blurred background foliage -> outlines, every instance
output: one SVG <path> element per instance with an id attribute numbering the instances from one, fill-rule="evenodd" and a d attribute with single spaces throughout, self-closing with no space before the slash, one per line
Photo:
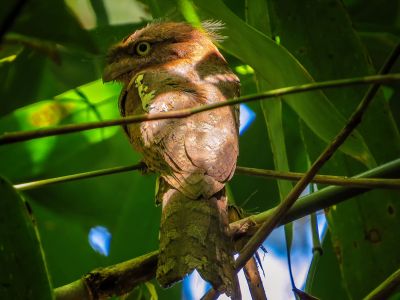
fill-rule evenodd
<path id="1" fill-rule="evenodd" d="M 0 49 L 0 132 L 25 130 L 65 124 L 104 120 L 118 117 L 117 98 L 121 87 L 117 84 L 102 84 L 101 77 L 106 52 L 109 47 L 153 19 L 157 18 L 196 23 L 200 20 L 220 20 L 226 25 L 221 34 L 227 37 L 220 46 L 229 63 L 241 79 L 243 95 L 269 89 L 317 81 L 375 74 L 400 38 L 400 2 L 396 0 L 343 0 L 310 0 L 300 1 L 278 0 L 200 0 L 196 1 L 150 0 L 68 0 L 62 1 L 30 0 L 24 1 L 5 1 L 1 4 L 0 21 L 3 26 L 16 5 L 24 3 L 13 24 L 2 38 Z M 23 196 L 30 203 L 36 219 L 52 284 L 57 287 L 75 280 L 92 269 L 123 261 L 157 249 L 160 211 L 154 204 L 154 176 L 130 172 L 121 174 L 61 184 L 24 192 Z M 399 192 L 378 190 L 368 193 L 326 210 L 330 233 L 324 242 L 325 255 L 320 259 L 311 293 L 325 299 L 360 299 L 400 266 L 400 216 Z M 340 129 L 362 98 L 368 87 L 363 86 L 305 93 L 249 105 L 256 114 L 255 121 L 240 138 L 240 155 L 238 164 L 242 166 L 303 172 Z M 132 150 L 120 127 L 102 129 L 46 138 L 0 147 L 0 173 L 14 184 L 29 181 L 139 162 L 140 156 Z M 323 169 L 321 173 L 350 176 L 397 158 L 400 152 L 400 119 L 399 84 L 384 87 L 377 96 L 360 126 Z M 236 204 L 251 214 L 276 206 L 291 186 L 257 178 L 235 176 L 230 185 Z M 98 225 L 106 226 L 112 235 L 111 246 L 108 257 L 94 252 L 88 242 L 89 229 Z M 178 299 L 182 293 L 180 285 L 164 291 L 155 284 L 160 299 Z M 147 288 L 145 292 L 134 292 L 137 297 L 150 297 L 152 289 Z"/>

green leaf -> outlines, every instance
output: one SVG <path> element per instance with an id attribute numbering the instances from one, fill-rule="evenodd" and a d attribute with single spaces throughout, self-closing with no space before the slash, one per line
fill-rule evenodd
<path id="1" fill-rule="evenodd" d="M 29 204 L 23 200 L 20 196 L 5 179 L 0 177 L 0 192 L 1 196 L 0 207 L 0 263 L 1 267 L 0 274 L 0 299 L 53 299 L 51 284 L 48 275 L 45 261 L 39 237 Z"/>
<path id="2" fill-rule="evenodd" d="M 375 190 L 329 209 L 328 219 L 334 247 L 339 263 L 344 281 L 351 298 L 360 300 L 372 288 L 389 275 L 400 263 L 399 257 L 390 250 L 399 247 L 396 236 L 400 220 L 395 213 L 400 209 L 395 192 Z M 280 36 L 282 44 L 289 49 L 316 79 L 321 80 L 364 75 L 374 73 L 373 69 L 365 50 L 353 28 L 348 16 L 340 1 L 331 1 L 329 6 L 319 1 L 309 0 L 301 3 L 281 0 L 268 2 L 274 34 Z M 398 157 L 400 150 L 399 134 L 390 110 L 382 93 L 378 93 L 358 128 L 375 161 L 379 164 Z M 367 88 L 359 87 L 348 89 L 339 89 L 326 91 L 326 95 L 335 102 L 337 109 L 344 115 L 349 116 L 361 100 Z M 324 168 L 324 172 L 349 176 L 361 171 L 360 165 L 337 152 Z M 305 140 L 312 161 L 321 153 L 324 146 L 305 127 Z M 390 140 L 390 147 L 382 146 Z"/>
<path id="3" fill-rule="evenodd" d="M 161 1 L 157 0 L 144 0 L 143 2 L 147 4 L 150 9 L 152 15 L 154 19 L 163 18 L 172 12 L 176 10 L 175 1 L 176 0 L 165 0 Z"/>
<path id="4" fill-rule="evenodd" d="M 99 80 L 76 88 L 59 95 L 53 100 L 41 101 L 24 107 L 0 119 L 0 132 L 34 129 L 66 123 L 76 123 L 115 118 L 119 116 L 117 105 L 117 99 L 121 86 L 117 84 L 108 84 L 104 85 Z M 38 139 L 23 143 L 1 147 L 0 154 L 8 163 L 1 170 L 11 179 L 20 181 L 33 178 L 51 166 L 63 160 L 66 151 L 71 155 L 90 145 L 111 137 L 121 130 L 117 127 L 104 128 L 106 129 L 86 131 L 70 135 Z"/>
<path id="5" fill-rule="evenodd" d="M 326 300 L 335 300 L 339 299 L 344 300 L 349 300 L 347 293 L 343 285 L 339 265 L 337 259 L 336 259 L 329 232 L 328 231 L 323 243 L 323 255 L 319 258 L 317 269 L 310 292 L 313 295 L 321 299 Z"/>
<path id="6" fill-rule="evenodd" d="M 246 5 L 245 9 L 246 19 L 247 23 L 256 29 L 260 30 L 263 33 L 269 37 L 271 37 L 271 26 L 269 18 L 267 1 L 263 0 L 256 0 L 254 1 L 250 0 L 246 0 Z"/>
<path id="7" fill-rule="evenodd" d="M 33 102 L 38 92 L 38 87 L 44 68 L 45 58 L 31 50 L 23 49 L 19 54 L 11 63 L 3 64 L 0 65 L 0 81 L 3 82 L 0 117 L 11 112 L 15 109 L 29 103 Z M 20 85 L 26 83 L 22 89 Z M 25 71 L 29 69 L 29 73 Z M 35 73 L 35 77 L 31 75 Z"/>
<path id="8" fill-rule="evenodd" d="M 178 0 L 179 8 L 181 12 L 187 21 L 193 25 L 197 27 L 199 27 L 201 24 L 199 17 L 191 0 Z"/>
<path id="9" fill-rule="evenodd" d="M 272 99 L 268 101 L 261 102 L 261 105 L 268 132 L 270 144 L 273 155 L 274 165 L 275 169 L 283 171 L 289 171 L 289 165 L 286 148 L 282 117 L 282 104 L 281 99 Z M 248 1 L 247 6 L 247 15 L 250 16 L 248 23 L 265 34 L 269 36 L 271 35 L 270 28 L 270 24 L 266 24 L 256 18 L 257 12 L 262 11 L 267 12 L 266 2 L 262 0 L 256 1 Z M 284 225 L 286 247 L 287 251 L 289 267 L 289 271 L 291 278 L 293 278 L 291 266 L 290 262 L 291 248 L 293 237 L 293 223 Z M 279 180 L 277 181 L 280 201 L 283 201 L 290 192 L 292 188 L 292 183 L 288 181 Z M 264 91 L 268 89 L 269 83 L 260 76 L 256 76 L 258 91 Z"/>
<path id="10" fill-rule="evenodd" d="M 273 24 L 273 34 L 281 36 L 281 42 L 302 64 L 316 80 L 323 80 L 362 76 L 376 73 L 372 66 L 365 50 L 353 28 L 351 23 L 340 1 L 333 1 L 330 6 L 311 0 L 306 2 L 274 1 L 269 2 L 270 19 Z M 359 133 L 363 136 L 364 146 L 372 153 L 371 161 L 383 162 L 395 158 L 400 151 L 400 135 L 387 104 L 384 100 L 382 93 L 378 93 L 358 128 Z M 338 110 L 345 116 L 350 116 L 365 94 L 367 87 L 346 88 L 326 90 L 325 93 Z M 382 140 L 392 141 L 392 154 L 389 156 L 376 146 L 382 143 Z M 355 136 L 351 135 L 348 140 L 353 140 Z"/>
<path id="11" fill-rule="evenodd" d="M 101 73 L 96 70 L 96 63 L 93 59 L 83 58 L 78 59 L 77 54 L 65 49 L 56 53 L 59 64 L 49 58 L 49 51 L 52 51 L 47 44 L 41 46 L 41 49 L 25 46 L 12 62 L 0 64 L 0 79 L 3 83 L 0 116 L 4 116 L 16 109 L 43 99 L 49 99 L 67 90 L 99 78 Z M 43 51 L 48 51 L 44 54 Z M 34 41 L 39 43 L 41 41 Z"/>
<path id="12" fill-rule="evenodd" d="M 400 225 L 398 214 L 400 210 L 400 204 L 397 200 L 398 196 L 396 192 L 385 190 L 375 190 L 356 197 L 341 204 L 332 207 L 326 211 L 334 251 L 338 262 L 345 287 L 350 299 L 362 299 L 372 288 L 376 286 L 394 271 L 400 264 L 400 257 L 392 250 L 400 246 L 397 229 Z M 333 174 L 333 173 L 351 176 L 361 171 L 360 166 L 341 153 L 336 153 L 332 162 L 324 167 L 324 173 Z M 303 124 L 304 136 L 311 159 L 315 159 L 324 146 L 316 140 L 316 136 Z"/>
<path id="13" fill-rule="evenodd" d="M 77 18 L 67 6 L 64 1 L 55 1 L 49 2 L 45 0 L 37 0 L 33 2 L 28 1 L 21 14 L 17 19 L 11 31 L 18 33 L 71 47 L 76 48 L 92 53 L 97 53 L 96 47 L 87 31 L 83 29 Z M 60 28 L 62 25 L 62 31 Z"/>
<path id="14" fill-rule="evenodd" d="M 206 1 L 195 1 L 201 15 L 205 18 L 212 18 L 221 20 L 225 25 L 222 34 L 228 37 L 221 46 L 226 50 L 239 58 L 246 63 L 250 65 L 267 81 L 270 88 L 275 88 L 293 85 L 308 83 L 313 80 L 309 74 L 299 62 L 284 48 L 278 45 L 272 40 L 260 32 L 249 26 L 227 9 L 221 1 L 204 0 Z M 334 104 L 320 91 L 316 91 L 283 97 L 286 101 L 318 136 L 326 142 L 331 141 L 344 125 L 346 119 L 336 108 Z M 359 160 L 368 166 L 373 166 L 375 163 L 369 152 L 363 138 L 358 131 L 355 131 L 350 139 L 348 139 L 340 149 L 344 152 Z"/>
<path id="15" fill-rule="evenodd" d="M 364 31 L 373 31 L 390 32 L 399 36 L 400 30 L 400 25 L 398 17 L 398 11 L 400 7 L 400 3 L 398 1 L 388 0 L 369 0 L 367 6 L 365 2 L 358 0 L 344 0 L 343 2 L 347 9 L 350 15 L 355 28 Z"/>

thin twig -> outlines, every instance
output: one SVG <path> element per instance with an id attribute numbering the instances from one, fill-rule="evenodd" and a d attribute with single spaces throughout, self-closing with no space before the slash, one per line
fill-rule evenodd
<path id="1" fill-rule="evenodd" d="M 365 96 L 360 103 L 345 126 L 325 149 L 312 165 L 305 175 L 299 180 L 284 201 L 281 202 L 277 207 L 274 213 L 259 229 L 256 233 L 249 241 L 242 250 L 236 262 L 236 269 L 240 270 L 253 255 L 272 231 L 282 220 L 311 180 L 334 153 L 345 141 L 361 121 L 364 114 L 379 88 L 380 83 L 374 83 L 368 90 Z M 400 42 L 395 48 L 380 72 L 381 75 L 387 73 L 400 54 Z"/>
<path id="2" fill-rule="evenodd" d="M 381 188 L 390 189 L 400 189 L 400 179 L 392 179 L 370 178 L 361 178 L 341 176 L 327 175 L 317 175 L 310 181 L 315 183 L 332 185 L 339 186 L 348 186 L 364 188 L 371 189 Z M 272 179 L 281 179 L 286 180 L 297 181 L 301 179 L 306 173 L 290 172 L 285 172 L 273 170 L 270 170 L 251 168 L 237 166 L 235 174 L 248 175 L 255 176 Z"/>
<path id="3" fill-rule="evenodd" d="M 119 173 L 136 170 L 141 170 L 146 168 L 145 163 L 138 163 L 138 164 L 127 166 L 123 166 L 105 169 L 75 174 L 58 177 L 46 179 L 30 182 L 18 184 L 14 185 L 14 188 L 18 190 L 28 190 L 42 187 L 58 183 L 62 183 L 84 179 L 91 178 Z"/>
<path id="4" fill-rule="evenodd" d="M 95 288 L 101 289 L 102 288 L 106 289 L 109 296 L 131 291 L 137 285 L 155 277 L 155 267 L 157 264 L 157 251 L 155 251 L 129 261 L 102 269 L 98 269 L 89 273 L 92 277 L 102 280 L 97 282 Z M 299 199 L 286 215 L 279 225 L 283 225 L 309 214 L 339 203 L 367 191 L 366 189 L 362 189 L 346 187 L 328 187 L 306 196 Z M 83 278 L 61 287 L 55 289 L 56 300 L 87 299 L 93 300 L 89 294 L 104 294 L 99 291 L 92 291 L 92 286 L 85 283 L 87 276 Z M 236 237 L 246 235 L 251 235 L 259 225 L 269 219 L 277 208 L 273 208 L 262 213 L 245 218 L 230 224 L 230 229 Z M 360 177 L 394 177 L 400 175 L 400 159 L 398 159 L 358 175 Z M 119 286 L 113 282 L 129 282 L 130 280 L 131 284 L 124 284 L 124 290 L 121 290 Z"/>
<path id="5" fill-rule="evenodd" d="M 39 188 L 54 184 L 67 182 L 85 179 L 102 176 L 137 170 L 145 170 L 146 168 L 145 163 L 141 163 L 133 165 L 116 167 L 74 174 L 41 180 L 18 184 L 13 185 L 16 190 L 27 190 Z M 327 175 L 316 175 L 311 182 L 339 186 L 357 187 L 367 189 L 400 189 L 400 179 L 367 178 L 362 178 Z M 279 179 L 297 181 L 305 174 L 303 173 L 291 172 L 285 172 L 273 170 L 250 168 L 237 166 L 234 174 L 255 176 L 270 179 Z"/>
<path id="6" fill-rule="evenodd" d="M 223 102 L 219 102 L 208 105 L 204 105 L 190 109 L 185 109 L 159 113 L 135 115 L 123 118 L 108 120 L 97 122 L 92 122 L 60 126 L 52 128 L 44 128 L 35 130 L 5 133 L 0 136 L 0 145 L 4 145 L 39 138 L 76 132 L 87 130 L 112 126 L 156 120 L 176 118 L 183 118 L 209 110 L 227 106 L 259 100 L 263 100 L 280 96 L 315 90 L 373 83 L 387 83 L 400 81 L 400 73 L 395 74 L 367 76 L 363 77 L 346 79 L 334 80 L 315 83 L 311 83 L 295 86 L 276 89 L 261 93 L 244 96 Z"/>

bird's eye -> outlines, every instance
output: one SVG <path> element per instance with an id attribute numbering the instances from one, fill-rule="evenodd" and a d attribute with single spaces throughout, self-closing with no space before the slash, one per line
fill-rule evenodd
<path id="1" fill-rule="evenodd" d="M 139 42 L 136 46 L 136 51 L 139 55 L 143 56 L 148 54 L 151 48 L 151 47 L 150 43 L 146 42 Z"/>

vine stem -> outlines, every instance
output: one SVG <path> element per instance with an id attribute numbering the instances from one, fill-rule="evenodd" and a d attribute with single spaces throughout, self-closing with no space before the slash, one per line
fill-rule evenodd
<path id="1" fill-rule="evenodd" d="M 204 105 L 189 109 L 185 109 L 158 113 L 135 115 L 117 119 L 94 122 L 64 125 L 52 128 L 45 128 L 34 130 L 5 133 L 0 136 L 0 146 L 45 137 L 59 135 L 93 129 L 133 123 L 137 123 L 155 120 L 178 118 L 183 118 L 209 110 L 227 106 L 259 100 L 263 100 L 280 96 L 315 90 L 365 84 L 380 84 L 400 81 L 400 73 L 394 73 L 394 74 L 366 76 L 362 77 L 334 80 L 310 83 L 296 86 L 280 88 L 260 93 L 240 97 L 223 102 L 219 102 L 207 105 Z"/>
<path id="2" fill-rule="evenodd" d="M 29 182 L 17 184 L 13 186 L 16 189 L 21 191 L 35 189 L 55 184 L 97 177 L 131 171 L 142 170 L 146 170 L 146 165 L 142 163 L 132 165 L 115 167 L 80 173 L 45 179 Z M 342 186 L 357 187 L 367 189 L 400 189 L 400 179 L 372 178 L 364 178 L 327 175 L 316 175 L 311 181 L 315 183 L 332 185 L 337 186 Z M 235 175 L 242 175 L 255 176 L 270 179 L 280 179 L 294 181 L 298 181 L 305 173 L 287 172 L 272 170 L 252 168 L 237 166 L 236 168 Z"/>

